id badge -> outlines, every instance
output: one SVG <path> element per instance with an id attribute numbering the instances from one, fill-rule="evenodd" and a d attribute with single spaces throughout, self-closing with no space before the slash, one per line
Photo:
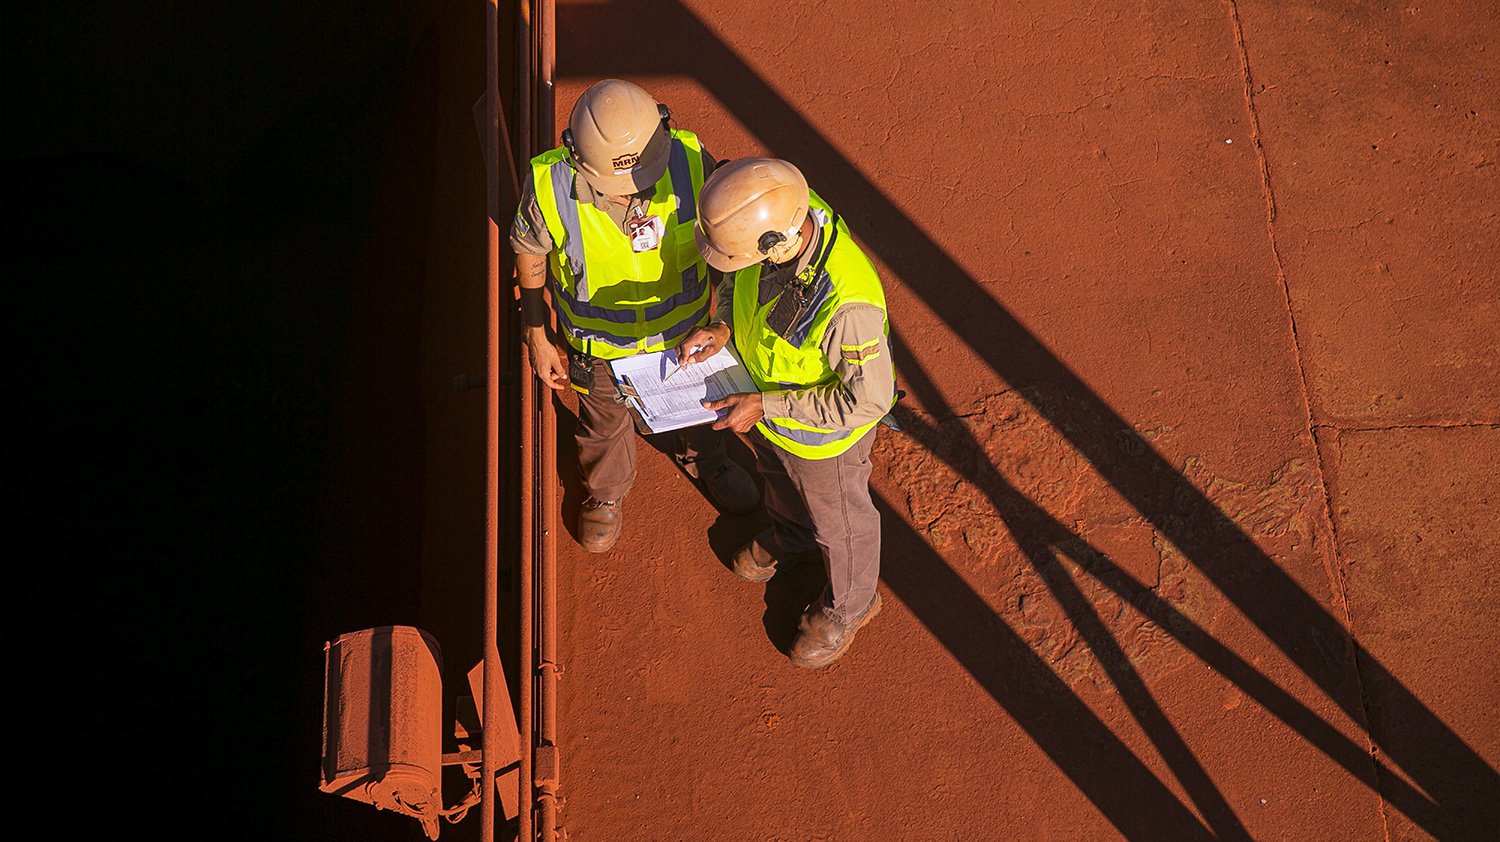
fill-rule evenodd
<path id="1" fill-rule="evenodd" d="M 665 232 L 665 223 L 658 215 L 630 218 L 627 223 L 633 250 L 638 253 L 658 249 Z"/>

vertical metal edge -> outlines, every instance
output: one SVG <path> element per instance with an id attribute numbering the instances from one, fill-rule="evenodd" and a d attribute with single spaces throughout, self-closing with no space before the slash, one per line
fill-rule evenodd
<path id="1" fill-rule="evenodd" d="M 499 518 L 500 331 L 499 172 L 501 158 L 499 124 L 499 76 L 498 11 L 497 0 L 488 0 L 485 11 L 486 29 L 486 107 L 487 289 L 488 303 L 487 326 L 487 378 L 485 591 L 483 628 L 484 692 L 484 721 L 494 723 L 503 715 L 498 694 L 502 667 L 498 650 Z M 480 837 L 483 842 L 494 842 L 496 795 L 493 782 L 497 773 L 499 728 L 491 727 L 482 730 L 481 819 Z"/>
<path id="2" fill-rule="evenodd" d="M 535 672 L 532 627 L 532 593 L 535 508 L 535 463 L 534 459 L 535 419 L 533 410 L 537 385 L 532 370 L 529 352 L 523 345 L 517 378 L 520 382 L 520 420 L 519 441 L 521 452 L 519 556 L 517 590 L 519 601 L 518 731 L 523 741 L 519 748 L 518 788 L 518 841 L 531 842 L 535 837 L 533 818 L 533 748 L 534 744 L 533 679 Z M 517 153 L 522 159 L 532 154 L 532 51 L 531 0 L 517 3 L 516 39 Z"/>
<path id="3" fill-rule="evenodd" d="M 540 533 L 539 612 L 540 661 L 543 667 L 540 676 L 540 743 L 556 748 L 556 695 L 557 679 L 556 656 L 556 514 L 557 510 L 556 425 L 555 397 L 549 389 L 539 395 L 540 436 L 538 446 L 541 455 L 539 475 L 541 503 L 538 527 Z M 537 48 L 535 89 L 537 121 L 533 135 L 534 151 L 540 153 L 551 146 L 555 131 L 554 75 L 555 71 L 555 0 L 539 0 L 537 18 Z M 540 799 L 541 812 L 538 830 L 541 839 L 550 842 L 557 837 L 557 792 L 561 780 L 554 780 Z"/>

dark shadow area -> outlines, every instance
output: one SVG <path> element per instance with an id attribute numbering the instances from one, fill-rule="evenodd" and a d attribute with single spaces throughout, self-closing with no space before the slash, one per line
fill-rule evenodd
<path id="1" fill-rule="evenodd" d="M 709 528 L 707 535 L 710 549 L 723 566 L 727 572 L 732 570 L 732 555 L 763 530 L 770 527 L 771 523 L 762 503 L 761 507 L 751 514 L 740 516 L 720 514 Z M 753 457 L 740 464 L 746 465 L 752 476 L 759 480 L 759 476 L 753 466 Z"/>
<path id="2" fill-rule="evenodd" d="M 683 479 L 690 483 L 697 493 L 713 506 L 712 501 L 704 491 L 702 482 L 688 475 L 684 469 L 676 463 L 675 457 L 678 447 L 677 433 L 673 432 L 656 434 L 646 433 L 643 425 L 637 422 L 637 431 L 647 447 L 657 452 L 675 468 Z M 725 450 L 726 456 L 746 470 L 759 488 L 763 485 L 754 467 L 754 455 L 740 438 L 731 431 L 724 431 Z M 734 517 L 714 506 L 722 517 Z"/>
<path id="3" fill-rule="evenodd" d="M 974 354 L 1030 402 L 1156 530 L 1173 543 L 1261 631 L 1356 722 L 1366 722 L 1355 667 L 1384 687 L 1409 718 L 1406 729 L 1371 735 L 1382 751 L 1426 792 L 1391 802 L 1436 838 L 1458 840 L 1492 833 L 1500 824 L 1500 777 L 1374 658 L 1351 640 L 1343 626 L 1270 559 L 1224 514 L 986 292 L 692 13 L 673 0 L 658 0 L 632 16 L 617 15 L 613 5 L 559 8 L 559 30 L 566 34 L 559 75 L 593 78 L 616 75 L 678 75 L 698 80 L 774 153 L 795 161 L 859 236 L 899 277 L 922 280 L 912 288 L 962 339 Z M 925 579 L 906 579 L 906 567 L 889 564 L 884 578 L 970 671 L 990 688 L 1035 681 L 1052 693 L 1045 718 L 1018 699 L 998 699 L 1106 815 L 1130 838 L 1200 838 L 1208 832 L 1117 743 L 1055 678 L 1025 645 L 929 548 L 912 546 L 911 553 L 926 552 Z M 1176 736 L 1157 730 L 1157 745 L 1191 791 L 1197 764 L 1174 746 Z M 1269 710 L 1287 709 L 1287 694 L 1241 673 L 1237 686 Z M 1340 740 L 1334 757 L 1369 787 L 1376 788 L 1378 759 L 1355 763 Z M 1316 745 L 1328 745 L 1329 725 L 1295 712 L 1286 723 Z M 1200 789 L 1191 795 L 1221 832 L 1231 832 L 1238 823 L 1213 806 L 1218 793 Z M 629 52 L 625 62 L 611 45 L 621 39 L 657 44 L 655 49 Z M 951 604 L 923 598 L 922 581 L 943 583 Z M 1154 706 L 1121 688 L 1138 717 L 1155 720 Z M 924 406 L 941 406 L 940 397 L 928 384 L 912 384 Z M 1046 546 L 1022 525 L 1013 528 L 1024 548 Z M 1180 837 L 1147 819 L 1180 816 Z M 1208 648 L 1203 639 L 1163 626 L 1197 651 Z M 986 678 L 997 670 L 1017 670 L 998 684 Z M 1084 612 L 1073 616 L 1087 636 L 1091 623 Z M 1089 636 L 1096 653 L 1108 651 L 1105 641 Z M 975 467 L 987 465 L 987 456 L 969 453 Z M 1056 407 L 1077 406 L 1064 422 Z M 975 603 L 966 613 L 950 609 L 967 601 Z M 1191 522 L 1178 515 L 1184 508 L 1198 514 Z M 1068 739 L 1056 737 L 1061 716 Z M 1395 776 L 1379 773 L 1382 789 Z M 1118 798 L 1132 787 L 1139 798 Z M 978 652 L 968 641 L 986 641 Z M 886 558 L 905 557 L 888 548 Z M 1109 781 L 1094 779 L 1102 769 Z"/>
<path id="4" fill-rule="evenodd" d="M 577 520 L 585 495 L 578 467 L 578 452 L 575 434 L 578 422 L 577 416 L 560 397 L 555 396 L 553 404 L 557 420 L 557 463 L 558 479 L 562 486 L 559 514 L 561 528 L 576 542 Z M 677 432 L 651 433 L 637 420 L 635 432 L 638 459 L 651 458 L 648 454 L 654 452 L 677 472 L 693 491 L 711 505 L 699 481 L 690 477 L 676 463 L 674 457 L 677 450 Z M 750 515 L 736 516 L 721 511 L 709 531 L 710 545 L 719 559 L 724 562 L 749 536 L 728 547 L 746 528 L 745 524 L 765 519 L 758 511 Z M 734 433 L 726 433 L 725 449 L 728 457 L 746 469 L 759 486 L 759 478 L 754 469 L 754 458 L 749 448 Z M 631 491 L 624 508 L 625 530 L 630 530 Z M 720 536 L 719 542 L 715 544 L 715 535 Z M 761 527 L 755 527 L 750 537 Z"/>
<path id="5" fill-rule="evenodd" d="M 562 488 L 559 503 L 558 524 L 572 542 L 577 542 L 577 521 L 585 496 L 578 471 L 578 456 L 575 434 L 578 422 L 576 414 L 565 406 L 562 400 L 554 398 L 553 403 L 556 420 L 557 469 Z"/>
<path id="6" fill-rule="evenodd" d="M 439 47 L 428 4 L 336 10 L 276 3 L 53 8 L 5 26 L 5 79 L 26 92 L 0 152 L 10 203 L 25 221 L 4 231 L 6 274 L 17 294 L 22 476 L 29 478 L 23 520 L 41 553 L 30 561 L 54 631 L 38 654 L 65 689 L 47 715 L 82 727 L 89 756 L 111 758 L 110 768 L 82 770 L 53 751 L 48 777 L 70 781 L 83 800 L 67 828 L 144 825 L 153 835 L 335 840 L 424 838 L 416 822 L 318 791 L 324 642 L 346 631 L 394 623 L 419 625 L 424 437 L 417 352 L 432 195 Z"/>
<path id="7" fill-rule="evenodd" d="M 828 583 L 827 570 L 819 564 L 807 563 L 780 572 L 765 584 L 764 601 L 766 608 L 761 619 L 768 639 L 777 650 L 784 655 L 788 654 L 797 635 L 801 615 L 807 607 L 820 597 Z"/>

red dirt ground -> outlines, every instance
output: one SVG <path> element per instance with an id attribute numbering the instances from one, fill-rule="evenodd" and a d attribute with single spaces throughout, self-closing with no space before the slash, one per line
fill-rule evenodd
<path id="1" fill-rule="evenodd" d="M 1221 2 L 996 4 L 962 0 L 921 9 L 893 3 L 576 3 L 559 7 L 559 129 L 577 93 L 606 75 L 644 84 L 721 158 L 770 153 L 796 161 L 877 262 L 888 292 L 908 432 L 880 431 L 875 484 L 885 519 L 884 610 L 841 662 L 819 673 L 794 669 L 782 654 L 821 573 L 804 569 L 759 587 L 736 580 L 722 561 L 766 520 L 717 516 L 661 456 L 646 455 L 619 545 L 598 557 L 561 542 L 563 820 L 573 839 L 885 840 L 1494 839 L 1500 822 L 1496 484 L 1500 460 L 1496 215 L 1500 208 L 1500 21 L 1491 5 Z M 563 524 L 579 504 L 576 476 L 565 468 Z"/>

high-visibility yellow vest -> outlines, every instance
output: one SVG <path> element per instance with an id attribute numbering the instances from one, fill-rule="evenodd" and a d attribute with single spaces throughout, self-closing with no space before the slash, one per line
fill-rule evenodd
<path id="1" fill-rule="evenodd" d="M 874 267 L 852 239 L 846 225 L 816 193 L 810 193 L 810 212 L 821 227 L 819 250 L 796 280 L 804 286 L 806 303 L 801 315 L 780 336 L 767 326 L 767 317 L 782 296 L 794 293 L 786 289 L 763 306 L 758 302 L 762 264 L 745 268 L 734 274 L 734 344 L 749 374 L 762 392 L 805 389 L 839 382 L 821 346 L 831 317 L 845 303 L 868 303 L 886 311 L 884 293 Z M 756 426 L 772 443 L 802 458 L 819 459 L 835 457 L 856 443 L 879 420 L 851 429 L 821 429 L 790 418 L 764 417 Z"/>
<path id="2" fill-rule="evenodd" d="M 574 348 L 593 356 L 610 359 L 669 348 L 695 326 L 706 324 L 710 310 L 707 266 L 697 251 L 693 233 L 697 197 L 704 180 L 702 149 L 691 132 L 672 130 L 668 169 L 657 183 L 647 213 L 661 217 L 667 228 L 658 248 L 635 253 L 628 238 L 604 211 L 575 198 L 573 169 L 566 148 L 556 148 L 531 160 L 534 190 L 554 246 L 549 258 L 555 302 L 561 328 Z"/>

